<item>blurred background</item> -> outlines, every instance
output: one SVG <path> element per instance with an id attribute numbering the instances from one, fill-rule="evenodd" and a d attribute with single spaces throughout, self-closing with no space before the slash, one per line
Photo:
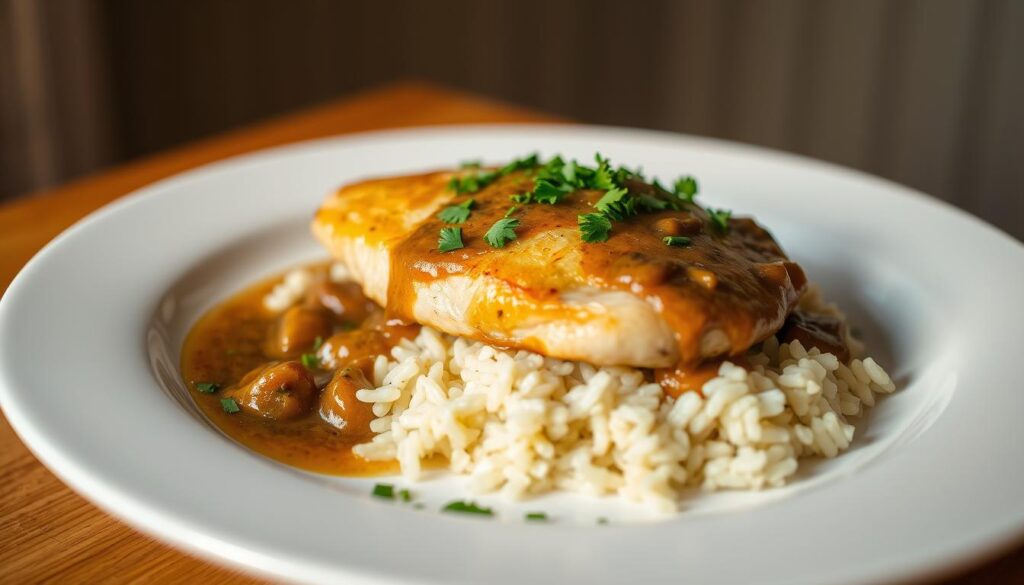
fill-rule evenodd
<path id="1" fill-rule="evenodd" d="M 398 80 L 419 80 L 445 85 L 586 122 L 656 128 L 737 140 L 805 154 L 890 178 L 961 206 L 1024 239 L 1024 0 L 638 0 L 634 1 L 534 0 L 331 1 L 321 0 L 0 0 L 0 199 L 18 197 L 115 164 L 268 117 Z"/>

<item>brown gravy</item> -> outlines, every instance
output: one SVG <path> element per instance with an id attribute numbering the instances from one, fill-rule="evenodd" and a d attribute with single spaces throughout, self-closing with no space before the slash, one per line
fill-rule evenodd
<path id="1" fill-rule="evenodd" d="M 575 235 L 578 215 L 592 212 L 603 191 L 581 190 L 570 193 L 558 205 L 532 204 L 519 206 L 511 215 L 520 220 L 516 241 L 499 250 L 488 245 L 483 237 L 488 228 L 510 211 L 510 195 L 533 189 L 534 180 L 528 171 L 509 174 L 474 194 L 453 197 L 452 201 L 475 200 L 471 218 L 461 226 L 464 248 L 451 252 L 438 251 L 438 232 L 447 225 L 433 214 L 413 229 L 394 249 L 386 305 L 390 314 L 412 320 L 415 282 L 427 282 L 446 274 L 483 275 L 503 279 L 516 294 L 503 298 L 497 293 L 466 316 L 479 331 L 505 331 L 546 312 L 563 310 L 557 300 L 560 291 L 583 285 L 627 290 L 655 305 L 674 332 L 680 363 L 696 364 L 710 356 L 738 356 L 776 331 L 782 324 L 806 286 L 806 279 L 799 265 L 790 261 L 769 233 L 749 218 L 728 219 L 728 234 L 716 229 L 705 210 L 689 203 L 682 209 L 640 214 L 615 223 L 610 238 L 604 242 L 571 244 L 538 259 L 520 252 L 530 239 L 569 230 Z M 638 181 L 629 189 L 665 198 L 671 195 Z M 689 245 L 677 247 L 665 245 L 664 236 L 683 235 L 691 239 Z M 503 339 L 481 333 L 474 336 L 492 344 L 503 344 Z M 407 179 L 424 182 L 434 176 Z M 709 339 L 718 345 L 709 349 Z M 572 261 L 559 262 L 571 255 Z"/>
<path id="2" fill-rule="evenodd" d="M 195 402 L 212 423 L 231 438 L 257 452 L 280 462 L 314 472 L 349 475 L 371 475 L 397 472 L 397 464 L 393 462 L 368 462 L 354 455 L 351 450 L 353 445 L 366 441 L 368 437 L 349 437 L 321 419 L 316 409 L 295 420 L 273 420 L 241 412 L 230 414 L 223 409 L 221 400 L 248 372 L 272 360 L 264 353 L 266 339 L 279 317 L 263 307 L 263 298 L 281 279 L 277 276 L 249 287 L 228 299 L 205 314 L 192 328 L 182 350 L 181 371 Z M 195 388 L 197 383 L 214 383 L 220 387 L 215 393 L 202 393 Z M 313 266 L 313 272 L 322 278 L 326 271 L 326 265 Z"/>

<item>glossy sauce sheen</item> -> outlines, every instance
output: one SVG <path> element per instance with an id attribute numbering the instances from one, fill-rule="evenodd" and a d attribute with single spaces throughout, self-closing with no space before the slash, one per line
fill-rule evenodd
<path id="1" fill-rule="evenodd" d="M 349 475 L 372 475 L 397 472 L 397 464 L 389 462 L 368 462 L 351 453 L 352 446 L 369 438 L 350 438 L 322 420 L 315 409 L 297 420 L 271 420 L 242 412 L 231 414 L 224 412 L 220 401 L 230 389 L 250 371 L 268 362 L 264 350 L 265 342 L 278 317 L 263 307 L 263 297 L 281 280 L 279 276 L 250 287 L 213 308 L 200 319 L 189 333 L 182 351 L 181 371 L 195 402 L 211 422 L 231 438 L 259 453 L 286 464 L 316 472 Z M 194 386 L 199 382 L 217 383 L 222 389 L 212 394 L 200 393 Z M 313 270 L 322 276 L 326 267 L 318 266 Z"/>
<path id="2" fill-rule="evenodd" d="M 693 365 L 710 356 L 739 355 L 779 329 L 807 285 L 801 268 L 789 260 L 768 232 L 748 218 L 730 219 L 728 234 L 717 229 L 702 208 L 687 203 L 682 210 L 640 214 L 612 224 L 611 238 L 602 243 L 573 242 L 550 247 L 549 266 L 536 266 L 536 251 L 520 265 L 514 252 L 521 243 L 542 237 L 578 238 L 577 215 L 591 213 L 604 191 L 575 191 L 555 205 L 536 203 L 520 206 L 511 216 L 520 220 L 516 240 L 497 250 L 484 241 L 484 233 L 511 208 L 510 195 L 531 190 L 535 182 L 527 171 L 508 175 L 473 195 L 450 196 L 453 204 L 471 197 L 476 201 L 470 219 L 461 225 L 464 248 L 450 252 L 438 251 L 438 234 L 446 225 L 432 213 L 395 246 L 387 295 L 387 312 L 406 319 L 413 319 L 414 285 L 452 274 L 495 277 L 504 280 L 516 293 L 514 301 L 496 295 L 476 304 L 465 318 L 482 331 L 509 331 L 521 323 L 565 308 L 556 301 L 562 291 L 585 286 L 628 291 L 654 306 L 674 332 L 680 364 Z M 408 177 L 423 197 L 430 195 L 429 183 L 437 190 L 446 188 L 441 176 Z M 579 270 L 559 268 L 563 255 L 579 253 Z M 638 181 L 629 185 L 630 191 L 673 197 Z M 668 235 L 686 236 L 692 240 L 688 246 L 672 247 L 662 240 Z M 479 334 L 475 337 L 496 345 L 505 345 L 503 336 Z"/>

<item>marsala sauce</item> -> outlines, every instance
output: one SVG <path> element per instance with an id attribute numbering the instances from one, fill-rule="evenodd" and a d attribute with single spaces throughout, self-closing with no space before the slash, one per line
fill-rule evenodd
<path id="1" fill-rule="evenodd" d="M 186 339 L 182 352 L 181 371 L 194 400 L 211 422 L 229 436 L 252 450 L 283 463 L 314 472 L 349 475 L 372 475 L 397 472 L 397 464 L 392 462 L 367 462 L 351 452 L 352 445 L 367 441 L 370 437 L 349 437 L 321 419 L 315 408 L 299 419 L 286 421 L 268 419 L 244 412 L 229 414 L 222 407 L 221 400 L 227 391 L 253 369 L 272 361 L 264 352 L 265 343 L 279 316 L 263 308 L 263 299 L 281 279 L 280 275 L 247 288 L 206 313 L 194 326 Z M 199 392 L 194 385 L 203 382 L 217 383 L 221 388 L 211 395 Z M 322 278 L 327 270 L 325 264 L 311 267 L 315 274 Z"/>
<path id="2" fill-rule="evenodd" d="M 611 238 L 599 243 L 544 241 L 542 250 L 522 251 L 539 237 L 577 239 L 577 215 L 592 213 L 603 191 L 581 190 L 568 194 L 557 206 L 538 203 L 522 205 L 510 215 L 520 221 L 515 242 L 498 250 L 486 244 L 483 234 L 510 210 L 510 195 L 531 190 L 535 179 L 527 172 L 513 172 L 473 194 L 452 197 L 454 203 L 472 197 L 475 202 L 470 220 L 461 225 L 464 248 L 449 252 L 438 251 L 438 233 L 446 224 L 431 214 L 394 248 L 387 297 L 388 312 L 404 319 L 413 319 L 415 282 L 427 282 L 453 274 L 493 277 L 506 282 L 515 295 L 495 293 L 471 308 L 466 318 L 478 339 L 500 346 L 507 337 L 486 332 L 508 332 L 545 314 L 565 318 L 564 305 L 557 300 L 562 291 L 585 286 L 629 291 L 655 305 L 674 333 L 680 363 L 692 369 L 709 356 L 738 356 L 779 329 L 807 286 L 802 268 L 790 261 L 769 233 L 749 218 L 728 219 L 728 233 L 721 233 L 701 207 L 686 203 L 683 210 L 642 213 L 613 224 Z M 429 194 L 429 183 L 444 189 L 444 175 L 434 174 L 407 178 Z M 673 196 L 646 183 L 632 182 L 629 190 L 665 199 Z M 684 236 L 690 239 L 689 246 L 667 246 L 665 236 Z M 527 342 L 518 344 L 538 352 L 543 350 Z"/>

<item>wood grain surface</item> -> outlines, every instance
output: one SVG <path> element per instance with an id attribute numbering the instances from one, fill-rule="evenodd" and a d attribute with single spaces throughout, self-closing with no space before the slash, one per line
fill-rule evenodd
<path id="1" fill-rule="evenodd" d="M 99 207 L 148 183 L 214 160 L 270 146 L 331 135 L 405 126 L 474 123 L 559 122 L 555 117 L 422 84 L 406 83 L 371 91 L 145 159 L 0 207 L 0 291 L 4 291 L 17 272 L 40 248 L 68 226 Z M 35 459 L 17 437 L 5 419 L 0 419 L 0 583 L 170 583 L 255 583 L 256 579 L 183 554 L 138 532 L 107 515 L 69 489 Z M 954 580 L 958 583 L 1024 583 L 1024 550 L 1018 550 Z"/>

